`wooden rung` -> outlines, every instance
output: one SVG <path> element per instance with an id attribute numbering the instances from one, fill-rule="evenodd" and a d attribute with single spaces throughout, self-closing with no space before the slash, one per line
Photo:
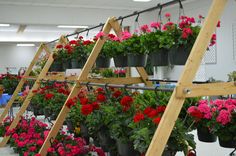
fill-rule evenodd
<path id="1" fill-rule="evenodd" d="M 177 98 L 190 97 L 209 96 L 220 95 L 223 95 L 236 94 L 236 87 L 234 83 L 235 82 L 221 82 L 223 83 L 218 83 L 200 84 L 195 84 L 189 85 L 177 86 L 176 89 L 176 96 Z"/>

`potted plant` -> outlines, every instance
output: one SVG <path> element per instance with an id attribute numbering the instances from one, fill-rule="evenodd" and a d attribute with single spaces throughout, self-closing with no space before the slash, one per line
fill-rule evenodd
<path id="1" fill-rule="evenodd" d="M 236 100 L 234 99 L 228 99 L 224 100 L 215 100 L 214 99 L 213 104 L 216 108 L 215 110 L 215 114 L 213 117 L 213 121 L 212 125 L 214 126 L 213 129 L 215 133 L 218 137 L 220 146 L 227 148 L 235 148 L 236 146 L 236 128 L 235 124 L 236 120 L 236 111 L 235 113 L 236 107 Z"/>
<path id="2" fill-rule="evenodd" d="M 236 81 L 236 71 L 234 71 L 228 74 L 228 81 Z"/>
<path id="3" fill-rule="evenodd" d="M 2 87 L 4 88 L 3 92 L 5 93 L 9 93 L 7 94 L 12 95 L 14 92 L 21 78 L 21 77 L 16 75 L 10 74 L 3 74 L 2 76 L 1 74 L 1 78 L 0 76 Z"/>
<path id="4" fill-rule="evenodd" d="M 141 32 L 144 34 L 140 36 L 140 38 L 141 42 L 145 49 L 148 51 L 150 59 L 151 65 L 152 66 L 167 66 L 168 64 L 168 52 L 167 48 L 160 44 L 160 40 L 162 40 L 162 43 L 164 39 L 165 39 L 163 35 L 164 34 L 161 30 L 161 23 L 157 22 L 152 22 L 150 25 L 151 28 L 153 28 L 153 31 L 151 31 L 148 25 L 145 25 L 141 26 Z"/>
<path id="5" fill-rule="evenodd" d="M 96 67 L 99 68 L 108 68 L 110 65 L 110 60 L 112 56 L 111 47 L 112 41 L 108 38 L 104 43 L 104 44 L 96 60 Z M 107 34 L 103 33 L 105 32 L 102 32 L 102 31 L 98 33 L 94 39 L 96 42 L 98 39 L 105 40 L 107 38 Z"/>
<path id="6" fill-rule="evenodd" d="M 121 38 L 120 38 L 116 36 L 113 34 L 108 34 L 108 40 L 110 40 L 110 44 L 107 45 L 107 48 L 109 48 L 109 50 L 114 60 L 114 63 L 116 67 L 127 67 L 127 53 L 122 49 L 124 48 L 121 42 L 123 41 L 121 40 L 125 38 Z M 124 37 L 124 32 L 121 34 L 123 34 L 122 36 Z"/>
<path id="7" fill-rule="evenodd" d="M 73 50 L 71 58 L 71 67 L 72 69 L 79 68 L 83 68 L 84 65 L 86 61 L 88 56 L 87 57 L 87 53 L 85 49 L 83 38 L 81 35 L 78 40 L 74 40 L 70 41 L 71 46 L 73 46 Z"/>
<path id="8" fill-rule="evenodd" d="M 200 100 L 197 106 L 191 106 L 188 108 L 188 112 L 191 117 L 195 120 L 195 125 L 197 128 L 197 132 L 198 138 L 200 141 L 207 142 L 214 142 L 217 140 L 217 136 L 214 134 L 213 130 L 212 123 L 215 107 L 208 102 L 208 100 Z"/>
<path id="9" fill-rule="evenodd" d="M 73 50 L 73 45 L 72 47 L 70 43 L 66 44 L 65 46 L 61 45 L 58 45 L 56 51 L 54 53 L 54 58 L 56 61 L 57 64 L 57 61 L 62 63 L 62 66 L 64 72 L 65 70 L 70 68 L 71 62 L 70 64 Z"/>
<path id="10" fill-rule="evenodd" d="M 131 67 L 144 67 L 146 66 L 147 58 L 147 53 L 148 53 L 144 48 L 141 43 L 140 38 L 137 34 L 135 34 L 131 35 L 131 34 L 127 32 L 123 32 L 122 41 L 123 50 L 128 56 L 128 66 Z"/>

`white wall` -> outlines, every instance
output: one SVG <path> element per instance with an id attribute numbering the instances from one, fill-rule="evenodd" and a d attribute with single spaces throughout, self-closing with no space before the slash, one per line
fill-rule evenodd
<path id="1" fill-rule="evenodd" d="M 8 67 L 15 67 L 18 69 L 21 67 L 28 67 L 36 52 L 36 47 L 17 47 L 16 44 L 12 43 L 1 43 L 0 46 L 0 73 L 4 73 L 6 72 L 5 68 Z"/>
<path id="2" fill-rule="evenodd" d="M 217 36 L 217 43 L 216 47 L 217 51 L 217 63 L 215 64 L 207 64 L 201 67 L 205 69 L 205 78 L 206 80 L 211 77 L 213 77 L 218 80 L 220 80 L 227 81 L 228 77 L 227 78 L 227 74 L 235 70 L 236 70 L 236 64 L 234 59 L 233 61 L 233 42 L 232 27 L 232 23 L 236 23 L 236 8 L 235 10 L 236 2 L 233 0 L 229 0 L 225 10 L 221 19 L 221 28 L 220 28 L 216 30 Z M 194 0 L 196 1 L 189 2 L 182 4 L 184 5 L 185 15 L 190 16 L 196 17 L 197 18 L 199 14 L 206 16 L 208 12 L 208 10 L 211 4 L 212 0 Z M 181 66 L 175 66 L 172 68 L 167 68 L 165 73 L 164 78 L 177 79 L 178 79 L 182 71 L 183 67 Z M 172 21 L 177 21 L 177 20 L 179 16 L 178 5 L 174 6 L 176 7 L 168 8 L 163 10 L 163 16 L 166 12 L 170 12 L 172 15 Z M 151 20 L 155 17 L 157 17 L 157 15 L 152 13 L 150 17 L 150 21 Z"/>

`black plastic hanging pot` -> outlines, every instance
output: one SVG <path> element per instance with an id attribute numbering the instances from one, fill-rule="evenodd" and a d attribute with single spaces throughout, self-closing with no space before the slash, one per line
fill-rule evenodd
<path id="1" fill-rule="evenodd" d="M 169 54 L 169 58 L 170 64 L 175 65 L 185 65 L 191 51 L 191 47 L 186 47 L 182 46 L 180 47 L 174 47 L 170 49 Z"/>
<path id="2" fill-rule="evenodd" d="M 165 49 L 159 49 L 158 51 L 152 52 L 149 54 L 150 59 L 151 63 L 151 66 L 168 66 L 169 62 L 168 61 L 168 51 Z"/>
<path id="3" fill-rule="evenodd" d="M 62 63 L 59 61 L 55 60 L 52 64 L 49 70 L 51 72 L 59 72 L 63 71 L 62 67 Z"/>
<path id="4" fill-rule="evenodd" d="M 70 60 L 66 60 L 68 61 L 63 62 L 62 67 L 63 67 L 63 71 L 66 71 L 66 69 L 70 69 Z"/>
<path id="5" fill-rule="evenodd" d="M 228 148 L 235 148 L 236 146 L 236 140 L 233 140 L 233 138 L 229 140 L 223 140 L 220 136 L 219 138 L 219 143 L 221 147 Z"/>
<path id="6" fill-rule="evenodd" d="M 112 58 L 114 58 L 114 63 L 116 67 L 127 67 L 128 65 L 128 58 L 126 54 L 126 56 L 122 55 L 118 55 Z"/>
<path id="7" fill-rule="evenodd" d="M 110 58 L 106 57 L 99 56 L 96 61 L 96 67 L 99 68 L 109 68 L 110 66 Z"/>
<path id="8" fill-rule="evenodd" d="M 109 131 L 105 128 L 101 128 L 101 129 L 97 134 L 99 142 L 99 143 L 104 151 L 107 152 L 111 151 L 112 146 L 115 144 L 115 140 L 113 140 L 110 136 Z"/>
<path id="9" fill-rule="evenodd" d="M 134 54 L 130 53 L 129 55 L 128 53 L 128 66 L 131 67 L 145 67 L 147 62 L 147 55 L 145 54 Z"/>
<path id="10" fill-rule="evenodd" d="M 122 142 L 121 140 L 117 140 L 117 144 L 118 154 L 121 156 L 137 156 L 138 154 L 138 152 L 134 150 L 133 144 L 131 143 L 122 143 Z"/>
<path id="11" fill-rule="evenodd" d="M 216 142 L 217 138 L 217 136 L 211 133 L 207 127 L 202 126 L 200 127 L 201 126 L 197 127 L 197 134 L 199 141 L 206 142 Z"/>
<path id="12" fill-rule="evenodd" d="M 79 60 L 77 59 L 71 59 L 71 69 L 75 69 L 79 68 Z"/>

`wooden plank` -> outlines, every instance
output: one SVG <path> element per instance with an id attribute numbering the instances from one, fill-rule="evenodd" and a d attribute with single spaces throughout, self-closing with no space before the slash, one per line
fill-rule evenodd
<path id="1" fill-rule="evenodd" d="M 153 86 L 153 85 L 151 81 L 148 81 L 148 75 L 143 67 L 136 67 L 137 70 L 143 81 L 146 85 L 146 86 L 150 86 L 148 87 L 152 86 Z"/>
<path id="2" fill-rule="evenodd" d="M 186 85 L 176 87 L 176 91 L 179 92 L 179 97 L 176 93 L 177 98 L 181 97 L 181 95 L 185 97 L 193 97 L 206 96 L 210 96 L 223 95 L 236 94 L 236 87 L 234 83 L 235 82 L 223 82 L 221 83 L 200 84 Z M 189 92 L 187 93 L 186 91 L 188 90 Z M 183 93 L 185 94 L 182 94 Z"/>
<path id="3" fill-rule="evenodd" d="M 104 83 L 105 85 L 105 83 L 114 84 L 132 84 L 143 83 L 142 78 L 138 77 L 131 77 L 127 78 L 105 78 L 99 79 L 89 78 L 85 81 L 82 82 L 100 83 Z"/>
<path id="4" fill-rule="evenodd" d="M 28 106 L 33 96 L 34 95 L 33 90 L 37 90 L 40 86 L 40 80 L 44 78 L 42 77 L 45 77 L 47 72 L 51 65 L 53 61 L 53 53 L 50 53 L 49 59 L 48 60 L 38 77 L 29 93 L 26 98 L 21 107 L 18 113 L 17 113 L 15 118 L 9 128 L 11 130 L 15 128 L 20 120 L 20 118 L 24 113 Z M 4 136 L 4 137 L 1 143 L 0 142 L 0 147 L 1 147 L 5 146 L 8 141 L 10 137 L 11 136 Z M 44 49 L 47 49 L 45 45 L 43 45 Z"/>
<path id="5" fill-rule="evenodd" d="M 27 79 L 22 78 L 16 88 L 11 98 L 7 104 L 3 112 L 0 117 L 0 122 L 1 124 L 3 120 L 12 106 L 13 103 L 18 95 L 18 94 L 21 90 L 26 80 Z M 28 68 L 23 77 L 25 77 L 29 76 L 29 75 L 31 72 L 33 68 L 33 67 L 37 61 L 40 55 L 43 51 L 44 46 L 42 45 L 44 44 L 41 44 L 35 55 Z"/>
<path id="6" fill-rule="evenodd" d="M 64 105 L 56 120 L 56 121 L 49 133 L 44 143 L 39 152 L 41 155 L 42 156 L 46 156 L 47 154 L 47 150 L 50 146 L 50 142 L 51 138 L 53 141 L 56 136 L 57 136 L 58 132 L 62 126 L 63 123 L 66 117 L 70 110 L 71 109 L 67 108 L 66 103 L 69 99 L 75 97 L 78 92 L 80 87 L 79 82 L 83 82 L 82 81 L 87 79 L 87 77 L 101 50 L 103 45 L 105 42 L 105 38 L 103 39 L 98 39 L 91 53 L 82 70 L 80 75 L 77 80 L 77 82 L 73 88 Z M 103 28 L 103 32 L 107 35 L 110 31 L 112 27 L 111 28 L 110 22 L 115 20 L 114 16 L 113 18 L 109 18 Z"/>
<path id="7" fill-rule="evenodd" d="M 191 51 L 191 53 L 188 59 L 183 72 L 177 85 L 180 86 L 184 84 L 186 85 L 190 84 L 193 80 L 200 65 L 202 58 L 203 57 L 209 43 L 212 35 L 215 30 L 217 23 L 218 22 L 227 2 L 227 0 L 213 0 L 213 2 L 207 17 L 198 37 Z M 146 156 L 161 156 L 175 123 L 182 108 L 185 98 L 177 98 L 175 94 L 176 94 L 176 89 L 175 89 L 167 106 L 166 111 L 165 111 L 158 127 L 155 133 L 150 145 L 146 154 Z"/>

